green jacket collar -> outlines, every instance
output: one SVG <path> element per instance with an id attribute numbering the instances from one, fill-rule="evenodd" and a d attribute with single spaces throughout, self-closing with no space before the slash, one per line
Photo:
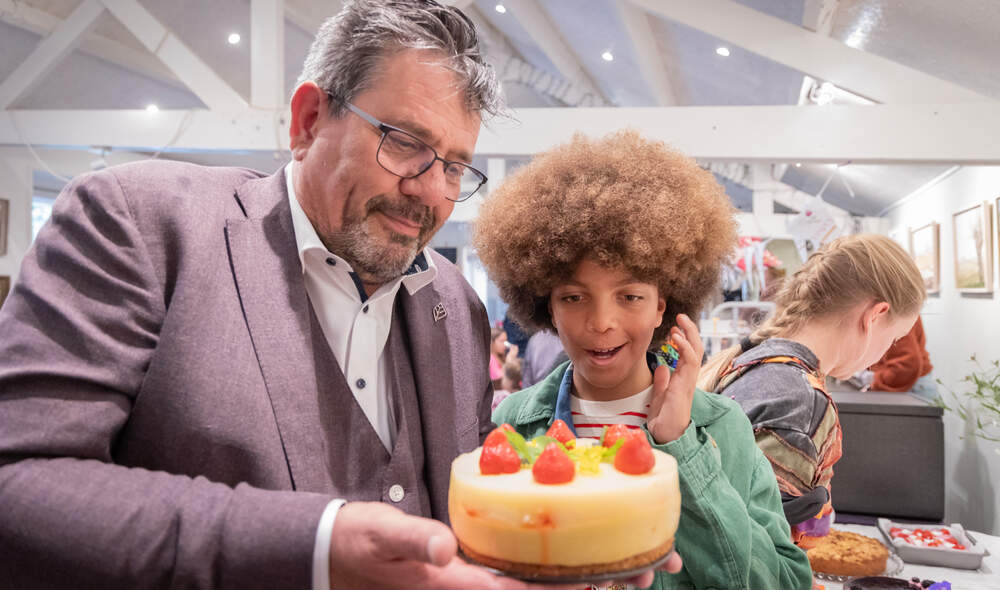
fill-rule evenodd
<path id="1" fill-rule="evenodd" d="M 567 377 L 571 381 L 572 363 L 568 361 L 558 367 L 543 380 L 528 388 L 519 397 L 525 398 L 514 418 L 514 428 L 544 420 L 546 424 L 551 424 L 556 417 L 556 407 L 565 405 L 567 409 L 571 389 L 567 384 Z M 693 397 L 691 416 L 692 423 L 697 427 L 706 426 L 716 421 L 726 413 L 727 409 L 715 393 Z M 572 419 L 562 418 L 572 430 Z"/>

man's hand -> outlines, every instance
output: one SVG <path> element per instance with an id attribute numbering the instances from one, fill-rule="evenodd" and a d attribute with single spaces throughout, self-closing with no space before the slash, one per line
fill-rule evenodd
<path id="1" fill-rule="evenodd" d="M 404 589 L 417 588 L 432 590 L 464 590 L 469 588 L 503 590 L 555 589 L 567 590 L 589 587 L 581 584 L 569 586 L 542 586 L 529 584 L 509 578 L 497 577 L 482 568 L 468 564 L 457 556 L 457 542 L 450 528 L 437 521 L 408 515 L 386 504 L 353 502 L 344 505 L 337 514 L 331 538 L 330 555 L 330 581 L 332 590 Z"/>
<path id="2" fill-rule="evenodd" d="M 704 349 L 697 327 L 692 320 L 682 313 L 677 318 L 677 325 L 671 329 L 670 337 L 674 346 L 678 351 L 679 357 L 676 370 L 671 374 L 668 367 L 662 365 L 655 370 L 653 383 L 653 393 L 647 427 L 656 442 L 662 444 L 675 440 L 681 436 L 690 422 L 691 406 Z"/>

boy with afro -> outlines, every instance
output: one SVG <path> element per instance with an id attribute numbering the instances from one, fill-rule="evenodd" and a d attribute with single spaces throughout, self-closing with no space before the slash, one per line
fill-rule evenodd
<path id="1" fill-rule="evenodd" d="M 600 437 L 604 426 L 619 424 L 642 430 L 653 446 L 677 459 L 683 510 L 674 543 L 685 564 L 679 574 L 657 573 L 654 588 L 812 588 L 812 576 L 806 555 L 792 543 L 772 468 L 755 443 L 753 431 L 741 408 L 733 401 L 695 388 L 703 351 L 698 329 L 692 320 L 719 279 L 721 263 L 730 255 L 737 237 L 732 206 L 720 186 L 691 159 L 632 132 L 621 132 L 594 141 L 578 135 L 570 142 L 544 153 L 509 177 L 482 207 L 474 238 L 479 255 L 515 319 L 524 326 L 556 331 L 570 359 L 540 382 L 505 399 L 493 413 L 493 422 L 510 424 L 527 439 L 545 433 L 554 420 L 561 419 L 580 437 Z"/>

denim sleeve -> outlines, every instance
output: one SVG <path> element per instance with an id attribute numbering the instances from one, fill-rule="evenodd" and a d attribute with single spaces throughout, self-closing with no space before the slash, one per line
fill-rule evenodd
<path id="1" fill-rule="evenodd" d="M 726 435 L 723 450 L 707 429 L 690 425 L 678 440 L 655 447 L 674 456 L 677 461 L 682 499 L 682 512 L 675 545 L 684 562 L 684 568 L 677 578 L 658 580 L 658 587 L 682 586 L 686 578 L 697 588 L 754 589 L 758 588 L 809 589 L 812 584 L 812 575 L 805 553 L 791 542 L 790 532 L 782 511 L 779 493 L 769 463 L 754 443 L 751 429 L 743 416 L 738 416 L 740 422 L 720 425 L 725 429 L 742 429 L 739 434 Z M 736 456 L 735 460 L 725 462 L 734 473 L 727 473 L 723 468 L 722 452 Z M 667 578 L 671 574 L 661 573 L 657 576 Z"/>

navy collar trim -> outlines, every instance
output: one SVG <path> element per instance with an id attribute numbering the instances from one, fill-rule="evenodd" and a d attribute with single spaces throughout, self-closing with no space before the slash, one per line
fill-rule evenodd
<path id="1" fill-rule="evenodd" d="M 404 276 L 412 275 L 428 270 L 429 266 L 423 251 L 418 253 L 410 267 L 404 272 Z"/>
<path id="2" fill-rule="evenodd" d="M 571 398 L 573 383 L 573 366 L 570 362 L 563 376 L 558 392 L 552 422 L 556 419 L 560 419 L 564 421 L 574 435 L 576 435 L 571 412 Z M 651 373 L 661 364 L 667 364 L 666 360 L 659 355 L 650 351 L 646 351 L 646 357 L 647 365 Z"/>
<path id="3" fill-rule="evenodd" d="M 421 251 L 415 258 L 413 262 L 410 266 L 403 274 L 403 276 L 415 275 L 417 273 L 426 271 L 430 268 L 424 253 Z M 349 275 L 358 291 L 359 297 L 362 304 L 368 300 L 368 295 L 365 290 L 364 285 L 358 274 L 352 270 Z"/>

